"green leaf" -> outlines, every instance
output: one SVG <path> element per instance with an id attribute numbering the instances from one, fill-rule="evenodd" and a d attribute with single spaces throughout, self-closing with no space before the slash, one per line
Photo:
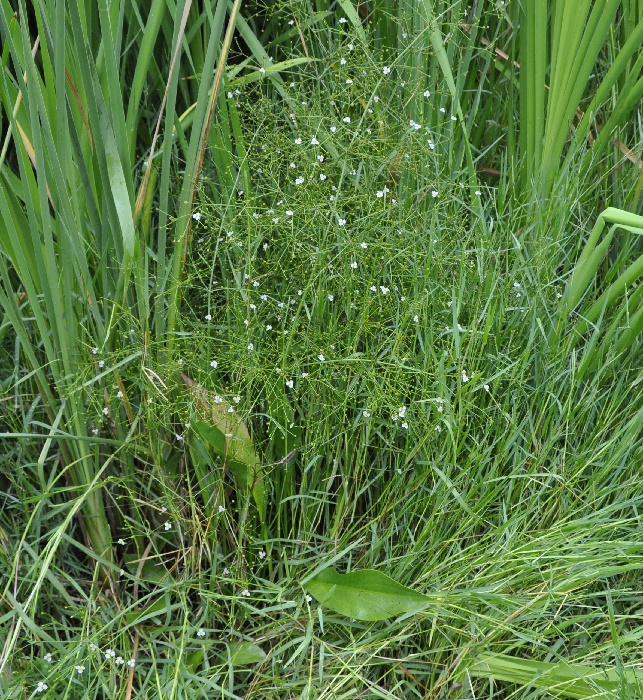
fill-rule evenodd
<path id="1" fill-rule="evenodd" d="M 487 677 L 520 685 L 528 685 L 534 688 L 543 688 L 553 694 L 571 698 L 594 698 L 599 696 L 599 691 L 618 692 L 623 689 L 623 682 L 630 683 L 640 689 L 640 684 L 643 680 L 643 673 L 629 670 L 620 673 L 614 669 L 603 669 L 577 664 L 541 662 L 500 654 L 488 654 L 467 670 L 472 676 Z"/>
<path id="2" fill-rule="evenodd" d="M 197 418 L 191 424 L 197 436 L 209 447 L 211 452 L 224 458 L 226 466 L 234 475 L 238 488 L 245 492 L 251 490 L 260 515 L 261 522 L 265 524 L 266 504 L 266 493 L 263 469 L 246 425 L 236 412 L 230 412 L 232 405 L 220 399 L 215 400 L 214 394 L 203 388 L 186 375 L 182 374 L 183 383 L 190 389 Z"/>
<path id="3" fill-rule="evenodd" d="M 266 658 L 266 653 L 256 644 L 249 642 L 241 642 L 230 648 L 230 658 L 233 666 L 240 666 L 249 665 L 261 662 Z"/>
<path id="4" fill-rule="evenodd" d="M 374 570 L 364 570 L 351 572 L 347 574 L 340 574 L 329 567 L 303 585 L 321 603 L 334 611 L 352 618 L 367 621 L 376 621 L 424 609 L 429 603 L 430 599 L 426 596 L 398 583 L 381 572 Z"/>

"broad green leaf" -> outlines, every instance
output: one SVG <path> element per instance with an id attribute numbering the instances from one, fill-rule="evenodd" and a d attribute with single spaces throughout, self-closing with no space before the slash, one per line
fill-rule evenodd
<path id="1" fill-rule="evenodd" d="M 230 657 L 233 666 L 238 666 L 249 665 L 261 662 L 265 659 L 266 653 L 256 644 L 249 642 L 241 642 L 230 648 Z"/>
<path id="2" fill-rule="evenodd" d="M 334 611 L 352 618 L 367 621 L 377 621 L 423 609 L 430 603 L 428 597 L 396 582 L 381 572 L 374 570 L 364 570 L 351 572 L 347 574 L 340 574 L 329 567 L 303 585 L 320 603 Z"/>
<path id="3" fill-rule="evenodd" d="M 589 666 L 576 664 L 541 662 L 499 654 L 488 654 L 467 670 L 472 676 L 487 677 L 520 685 L 528 685 L 534 688 L 542 688 L 553 694 L 571 698 L 595 698 L 599 696 L 599 691 L 618 692 L 623 689 L 623 682 L 631 684 L 639 691 L 643 686 L 643 672 L 630 670 L 626 670 L 621 673 L 613 669 L 601 669 Z"/>
<path id="4" fill-rule="evenodd" d="M 224 458 L 226 467 L 234 474 L 238 487 L 243 491 L 251 490 L 260 515 L 261 521 L 265 523 L 266 503 L 266 493 L 261 462 L 256 452 L 247 427 L 236 412 L 231 412 L 232 406 L 220 398 L 215 399 L 215 395 L 199 385 L 186 375 L 182 374 L 183 381 L 190 391 L 197 419 L 192 423 L 192 427 L 199 438 L 209 447 L 212 452 Z"/>

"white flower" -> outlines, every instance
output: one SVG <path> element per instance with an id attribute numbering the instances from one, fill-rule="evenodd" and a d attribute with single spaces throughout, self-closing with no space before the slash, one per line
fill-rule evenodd
<path id="1" fill-rule="evenodd" d="M 341 120 L 345 123 L 350 123 L 351 120 L 349 116 L 346 116 Z"/>
<path id="2" fill-rule="evenodd" d="M 346 220 L 341 218 L 339 218 L 338 221 L 338 225 L 340 226 L 344 226 L 346 224 Z"/>
<path id="3" fill-rule="evenodd" d="M 259 70 L 260 73 L 265 74 L 266 72 L 265 68 L 264 67 L 260 67 Z"/>
<path id="4" fill-rule="evenodd" d="M 254 346 L 253 343 L 248 343 L 247 348 L 248 351 L 252 351 L 254 350 Z"/>
<path id="5" fill-rule="evenodd" d="M 184 437 L 181 435 L 177 433 L 175 433 L 175 439 L 176 437 L 177 441 L 182 442 L 184 441 Z"/>
<path id="6" fill-rule="evenodd" d="M 302 142 L 302 141 L 301 137 L 297 137 L 294 141 L 294 142 L 296 145 L 300 145 Z"/>
<path id="7" fill-rule="evenodd" d="M 228 409 L 228 413 L 234 413 L 235 411 L 235 410 L 231 405 Z"/>
<path id="8" fill-rule="evenodd" d="M 214 402 L 218 404 L 221 403 L 222 403 L 223 400 L 221 396 L 217 395 L 215 395 L 214 400 Z"/>
<path id="9" fill-rule="evenodd" d="M 311 145 L 319 145 L 319 141 L 318 140 L 314 135 L 311 139 Z"/>
<path id="10" fill-rule="evenodd" d="M 93 652 L 98 650 L 98 648 L 96 644 L 92 643 L 90 643 L 88 649 Z"/>
<path id="11" fill-rule="evenodd" d="M 437 191 L 433 190 L 431 192 L 432 197 L 435 198 L 437 197 L 439 193 Z"/>
<path id="12" fill-rule="evenodd" d="M 134 669 L 136 662 L 134 658 L 132 658 L 127 661 L 127 666 Z"/>
<path id="13" fill-rule="evenodd" d="M 200 221 L 201 217 L 201 213 L 199 212 L 195 212 L 192 214 L 192 218 L 197 221 Z"/>
<path id="14" fill-rule="evenodd" d="M 272 325 L 268 324 L 266 326 L 266 331 L 269 331 L 273 329 Z"/>
<path id="15" fill-rule="evenodd" d="M 171 522 L 167 521 L 164 525 L 164 529 L 167 531 L 171 529 L 172 527 L 172 526 Z"/>
<path id="16" fill-rule="evenodd" d="M 379 102 L 379 96 L 375 95 L 374 97 L 373 95 L 373 100 L 375 103 Z"/>
<path id="17" fill-rule="evenodd" d="M 210 363 L 210 366 L 213 368 L 217 368 L 218 366 L 218 362 L 216 360 L 212 360 Z"/>
<path id="18" fill-rule="evenodd" d="M 320 153 L 317 157 L 317 159 L 320 163 L 324 161 L 325 157 L 321 154 Z"/>
<path id="19" fill-rule="evenodd" d="M 123 538 L 119 538 L 117 542 L 117 544 L 121 545 L 125 545 L 126 544 L 124 539 Z"/>
<path id="20" fill-rule="evenodd" d="M 265 551 L 261 550 L 259 553 L 259 556 L 262 561 L 266 556 L 266 555 Z"/>
<path id="21" fill-rule="evenodd" d="M 43 658 L 48 663 L 53 663 L 53 658 L 52 654 L 48 652 L 48 653 L 45 654 Z"/>
<path id="22" fill-rule="evenodd" d="M 407 422 L 404 422 L 401 424 L 402 428 L 407 429 L 409 428 L 407 427 L 409 427 Z"/>
<path id="23" fill-rule="evenodd" d="M 235 404 L 239 404 L 241 400 L 241 397 L 238 395 L 233 397 L 233 401 Z"/>
<path id="24" fill-rule="evenodd" d="M 368 244 L 366 242 L 363 242 L 359 244 L 362 249 L 366 249 L 368 248 Z"/>
<path id="25" fill-rule="evenodd" d="M 102 412 L 105 416 L 109 415 L 109 409 L 108 407 L 104 407 Z"/>
<path id="26" fill-rule="evenodd" d="M 245 597 L 250 597 L 250 593 L 248 589 L 244 589 L 243 591 L 242 589 L 241 595 Z"/>
<path id="27" fill-rule="evenodd" d="M 355 261 L 353 261 L 350 263 L 350 267 L 353 269 L 357 269 L 358 265 L 359 264 Z"/>
<path id="28" fill-rule="evenodd" d="M 292 20 L 288 21 L 288 25 L 290 25 L 290 26 L 294 25 L 294 19 L 290 19 Z"/>
<path id="29" fill-rule="evenodd" d="M 457 121 L 457 117 L 455 115 L 451 115 L 451 120 L 453 121 Z"/>
<path id="30" fill-rule="evenodd" d="M 207 321 L 211 321 L 212 320 L 212 316 L 211 314 L 207 314 L 205 317 L 206 322 Z"/>
<path id="31" fill-rule="evenodd" d="M 286 210 L 285 214 L 289 217 L 292 217 L 294 213 L 292 210 Z"/>
<path id="32" fill-rule="evenodd" d="M 221 513 L 225 511 L 225 507 L 224 506 L 220 504 L 218 507 L 218 512 Z"/>
<path id="33" fill-rule="evenodd" d="M 229 573 L 230 573 L 228 568 L 224 566 L 223 575 L 229 575 Z"/>
<path id="34" fill-rule="evenodd" d="M 339 20 L 340 24 L 341 22 L 342 24 L 347 22 L 347 19 L 345 17 L 341 17 Z"/>
<path id="35" fill-rule="evenodd" d="M 104 360 L 100 360 L 99 363 L 98 362 L 100 368 L 104 367 L 105 363 L 105 361 Z"/>
<path id="36" fill-rule="evenodd" d="M 85 670 L 85 666 L 83 665 L 76 665 L 75 668 L 76 672 L 81 675 L 84 671 Z"/>
<path id="37" fill-rule="evenodd" d="M 427 142 L 428 145 L 431 150 L 433 150 L 435 149 L 435 145 L 433 141 L 429 139 Z"/>
<path id="38" fill-rule="evenodd" d="M 123 658 L 122 656 L 118 656 L 115 660 L 115 663 L 118 665 L 122 665 L 125 663 Z"/>
<path id="39" fill-rule="evenodd" d="M 331 132 L 334 133 L 336 132 L 337 128 L 336 126 L 331 126 L 330 129 Z"/>
<path id="40" fill-rule="evenodd" d="M 419 322 L 419 318 L 418 315 L 414 315 L 413 320 L 416 324 L 417 323 Z"/>
<path id="41" fill-rule="evenodd" d="M 39 681 L 35 690 L 35 692 L 41 693 L 42 692 L 47 690 L 48 689 L 48 685 L 42 681 Z"/>
<path id="42" fill-rule="evenodd" d="M 327 295 L 328 300 L 332 302 L 333 300 L 334 302 L 334 295 L 332 294 L 328 294 L 328 297 Z"/>
<path id="43" fill-rule="evenodd" d="M 296 168 L 296 164 L 293 162 L 292 161 L 289 165 L 290 168 L 292 169 Z"/>
<path id="44" fill-rule="evenodd" d="M 295 180 L 295 184 L 298 185 L 300 185 L 304 183 L 304 177 L 302 176 L 298 176 Z"/>
<path id="45" fill-rule="evenodd" d="M 348 46 L 349 51 L 352 51 L 354 47 L 355 46 L 351 43 L 349 43 Z"/>
<path id="46" fill-rule="evenodd" d="M 485 391 L 489 393 L 490 389 L 488 384 L 484 384 L 483 387 Z"/>
<path id="47" fill-rule="evenodd" d="M 462 382 L 465 383 L 469 381 L 469 379 L 465 370 L 462 370 Z"/>
<path id="48" fill-rule="evenodd" d="M 390 74 L 391 70 L 390 67 L 386 66 L 384 66 L 382 70 L 383 75 L 387 75 Z"/>
<path id="49" fill-rule="evenodd" d="M 305 597 L 307 603 L 308 601 L 308 603 L 312 602 L 312 595 L 311 597 L 308 593 Z"/>
<path id="50" fill-rule="evenodd" d="M 321 352 L 318 356 L 318 358 L 320 362 L 324 362 L 325 361 L 325 357 Z"/>
<path id="51" fill-rule="evenodd" d="M 104 657 L 105 655 L 105 659 L 109 660 L 114 658 L 116 657 L 116 653 L 111 649 L 107 649 L 105 652 Z"/>
<path id="52" fill-rule="evenodd" d="M 406 411 L 407 411 L 407 407 L 404 405 L 399 408 L 398 409 L 397 413 L 398 417 L 402 418 L 405 417 Z"/>
<path id="53" fill-rule="evenodd" d="M 446 111 L 447 110 L 443 107 L 440 107 L 439 110 L 440 112 L 445 113 Z"/>
<path id="54" fill-rule="evenodd" d="M 293 380 L 287 380 L 286 382 L 286 386 L 292 389 L 294 385 L 294 384 Z"/>
<path id="55" fill-rule="evenodd" d="M 201 638 L 205 637 L 206 635 L 204 628 L 199 628 L 197 632 L 197 636 Z"/>
<path id="56" fill-rule="evenodd" d="M 370 412 L 367 410 L 363 410 L 362 415 L 364 416 L 362 417 L 369 418 L 371 416 Z"/>
<path id="57" fill-rule="evenodd" d="M 117 393 L 117 398 L 123 398 L 123 393 L 120 389 Z"/>
<path id="58" fill-rule="evenodd" d="M 346 80 L 346 84 L 353 84 L 353 80 L 349 78 L 347 79 Z"/>
<path id="59" fill-rule="evenodd" d="M 477 190 L 475 192 L 476 197 L 477 196 L 481 196 L 481 191 Z"/>
<path id="60" fill-rule="evenodd" d="M 430 97 L 430 92 L 428 89 L 424 91 L 423 96 L 427 98 Z"/>
<path id="61" fill-rule="evenodd" d="M 387 295 L 389 293 L 390 289 L 384 286 L 381 286 L 380 284 L 380 291 L 381 291 L 383 295 Z"/>
<path id="62" fill-rule="evenodd" d="M 347 62 L 345 58 L 343 56 L 340 60 L 340 65 L 346 65 Z"/>
<path id="63" fill-rule="evenodd" d="M 323 181 L 327 179 L 327 177 L 324 173 L 320 173 L 319 178 L 319 179 Z"/>

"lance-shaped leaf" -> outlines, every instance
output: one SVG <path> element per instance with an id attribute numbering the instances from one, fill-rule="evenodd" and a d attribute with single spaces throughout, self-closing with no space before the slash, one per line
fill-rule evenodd
<path id="1" fill-rule="evenodd" d="M 303 585 L 320 603 L 336 612 L 349 617 L 366 621 L 377 621 L 423 609 L 430 604 L 430 598 L 399 583 L 377 570 L 364 570 L 341 574 L 329 567 Z"/>
<path id="2" fill-rule="evenodd" d="M 261 462 L 256 452 L 247 427 L 237 413 L 230 410 L 233 406 L 218 397 L 215 402 L 215 394 L 199 385 L 186 375 L 182 374 L 182 380 L 189 389 L 192 396 L 196 419 L 192 423 L 192 427 L 197 436 L 211 452 L 224 458 L 226 467 L 233 473 L 238 488 L 243 492 L 251 491 L 259 512 L 261 522 L 265 523 L 266 505 L 266 493 Z"/>

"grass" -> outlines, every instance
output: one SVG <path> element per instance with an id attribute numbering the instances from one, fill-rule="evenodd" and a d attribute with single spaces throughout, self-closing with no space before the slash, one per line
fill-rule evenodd
<path id="1" fill-rule="evenodd" d="M 34 38 L 3 4 L 3 136 L 6 140 L 0 194 L 0 378 L 0 566 L 2 570 L 0 684 L 2 697 L 127 698 L 229 697 L 290 698 L 640 697 L 641 637 L 641 383 L 639 264 L 638 172 L 608 140 L 613 134 L 632 147 L 641 139 L 626 119 L 635 107 L 637 9 L 628 2 L 605 21 L 611 37 L 578 58 L 580 75 L 618 92 L 615 108 L 596 98 L 586 114 L 606 113 L 605 127 L 590 149 L 582 124 L 558 150 L 545 138 L 592 95 L 560 87 L 544 53 L 533 66 L 521 52 L 536 51 L 543 34 L 511 5 L 423 3 L 421 8 L 383 1 L 366 4 L 241 4 L 233 38 L 224 3 L 125 5 L 117 18 L 103 2 L 78 14 L 87 31 L 57 42 L 67 20 L 61 5 L 43 3 L 36 15 L 42 51 L 30 60 Z M 429 598 L 423 610 L 372 623 L 344 616 L 308 594 L 307 584 L 331 565 L 341 572 L 376 569 Z M 519 73 L 497 56 L 521 46 Z M 554 168 L 550 191 L 533 186 Z M 622 226 L 599 240 L 605 222 Z"/>

